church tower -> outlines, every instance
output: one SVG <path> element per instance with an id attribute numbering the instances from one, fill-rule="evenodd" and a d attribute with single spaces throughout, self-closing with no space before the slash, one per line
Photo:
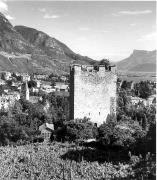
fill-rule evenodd
<path id="1" fill-rule="evenodd" d="M 29 101 L 29 90 L 27 80 L 25 83 L 25 99 Z"/>

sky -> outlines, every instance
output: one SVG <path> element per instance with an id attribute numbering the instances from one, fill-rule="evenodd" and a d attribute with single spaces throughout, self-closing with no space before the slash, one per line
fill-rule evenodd
<path id="1" fill-rule="evenodd" d="M 42 31 L 66 44 L 71 49 L 75 52 L 92 58 L 98 60 L 104 58 L 108 58 L 112 61 L 118 61 L 128 57 L 132 53 L 134 49 L 148 50 L 152 50 L 156 49 L 156 1 L 83 1 L 36 1 L 38 0 L 30 1 L 14 1 L 0 0 L 0 10 L 10 21 L 14 25 L 22 25 L 34 28 L 38 30 Z"/>

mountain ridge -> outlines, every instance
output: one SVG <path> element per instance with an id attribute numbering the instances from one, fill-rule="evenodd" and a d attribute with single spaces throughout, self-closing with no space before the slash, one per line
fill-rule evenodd
<path id="1" fill-rule="evenodd" d="M 152 72 L 156 71 L 156 68 L 153 67 L 156 67 L 156 50 L 149 51 L 145 50 L 133 50 L 133 53 L 128 57 L 118 62 L 117 61 L 117 66 L 118 70 L 123 71 L 130 71 L 147 72 Z M 147 65 L 149 64 L 149 66 Z M 148 69 L 147 67 L 148 66 Z"/>
<path id="2" fill-rule="evenodd" d="M 66 45 L 60 41 L 53 37 L 51 37 L 47 34 L 34 28 L 28 27 L 22 25 L 13 27 L 13 26 L 5 16 L 0 12 L 0 71 L 15 71 L 26 72 L 51 73 L 60 74 L 69 73 L 69 66 L 74 63 L 81 64 L 91 64 L 93 65 L 98 62 L 86 56 L 82 56 L 78 54 L 73 51 Z M 128 57 L 116 63 L 118 71 L 122 71 L 153 72 L 156 70 L 156 50 L 151 51 L 143 50 L 138 50 L 134 49 L 132 54 Z"/>
<path id="3" fill-rule="evenodd" d="M 41 31 L 29 27 L 23 26 L 17 26 L 13 27 L 12 25 L 2 13 L 0 13 L 0 70 L 16 71 L 41 72 L 50 73 L 52 72 L 58 74 L 69 73 L 69 66 L 71 63 L 86 64 L 92 64 L 96 62 L 96 61 L 88 57 L 79 55 L 74 52 L 67 46 L 65 44 Z M 29 58 L 27 57 L 29 53 Z"/>

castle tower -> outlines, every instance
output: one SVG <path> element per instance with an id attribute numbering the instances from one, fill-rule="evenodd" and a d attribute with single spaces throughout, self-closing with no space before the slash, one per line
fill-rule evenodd
<path id="1" fill-rule="evenodd" d="M 27 80 L 25 83 L 25 99 L 29 101 L 29 90 Z"/>
<path id="2" fill-rule="evenodd" d="M 88 117 L 93 123 L 97 123 L 98 126 L 105 122 L 108 115 L 109 114 L 115 114 L 116 112 L 116 84 L 117 78 L 116 71 L 116 67 L 111 67 L 111 65 L 107 71 L 105 68 L 105 66 L 101 65 L 95 68 L 94 66 L 89 66 L 74 65 L 70 67 L 70 118 L 72 119 Z"/>

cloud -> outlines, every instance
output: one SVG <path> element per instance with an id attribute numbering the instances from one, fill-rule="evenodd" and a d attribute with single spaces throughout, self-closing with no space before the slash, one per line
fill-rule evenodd
<path id="1" fill-rule="evenodd" d="M 130 26 L 136 26 L 136 24 L 135 23 L 131 23 Z"/>
<path id="2" fill-rule="evenodd" d="M 91 29 L 88 27 L 80 27 L 79 30 L 82 31 L 89 31 Z"/>
<path id="3" fill-rule="evenodd" d="M 78 37 L 77 40 L 80 41 L 86 41 L 88 39 L 85 37 Z"/>
<path id="4" fill-rule="evenodd" d="M 113 16 L 117 17 L 125 15 L 129 15 L 133 16 L 140 15 L 144 15 L 152 13 L 152 11 L 150 10 L 134 11 L 128 11 L 130 10 L 126 11 L 120 11 L 116 13 L 112 13 Z"/>
<path id="5" fill-rule="evenodd" d="M 102 33 L 106 33 L 110 31 L 107 30 L 106 30 L 99 31 Z"/>
<path id="6" fill-rule="evenodd" d="M 147 34 L 136 40 L 139 41 L 149 41 L 156 40 L 157 36 L 157 33 L 156 32 L 152 32 L 154 33 Z"/>
<path id="7" fill-rule="evenodd" d="M 148 14 L 152 13 L 152 11 L 150 10 L 144 10 L 142 11 L 119 11 L 118 14 L 127 15 L 135 15 Z"/>
<path id="8" fill-rule="evenodd" d="M 59 15 L 55 14 L 51 15 L 47 13 L 44 15 L 45 20 L 46 19 L 56 19 L 60 17 Z"/>
<path id="9" fill-rule="evenodd" d="M 15 18 L 8 14 L 7 13 L 6 18 L 9 20 L 14 20 Z"/>
<path id="10" fill-rule="evenodd" d="M 120 14 L 116 13 L 112 13 L 112 15 L 117 17 L 118 16 L 122 16 Z"/>
<path id="11" fill-rule="evenodd" d="M 79 27 L 81 28 L 77 28 L 81 31 L 89 31 L 95 33 L 106 33 L 110 31 L 106 30 L 95 30 L 88 27 Z"/>
<path id="12" fill-rule="evenodd" d="M 0 11 L 1 13 L 5 13 L 8 12 L 8 6 L 5 1 L 1 0 L 0 1 Z"/>
<path id="13" fill-rule="evenodd" d="M 42 12 L 46 12 L 46 8 L 39 8 L 39 11 Z"/>
<path id="14" fill-rule="evenodd" d="M 6 0 L 0 0 L 0 12 L 3 13 L 8 20 L 14 20 L 15 18 L 11 16 L 8 12 L 8 6 L 6 2 Z"/>

